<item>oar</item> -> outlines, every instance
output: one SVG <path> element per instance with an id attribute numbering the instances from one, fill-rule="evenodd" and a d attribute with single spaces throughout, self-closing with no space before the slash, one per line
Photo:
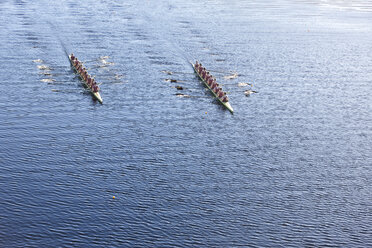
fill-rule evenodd
<path id="1" fill-rule="evenodd" d="M 185 87 L 177 85 L 178 86 L 170 86 L 171 88 L 175 88 L 180 91 L 196 91 L 200 92 L 200 88 L 193 88 Z M 209 89 L 204 90 L 206 91 Z"/>
<path id="2" fill-rule="evenodd" d="M 65 90 L 51 89 L 52 92 L 56 92 L 69 93 L 76 93 L 76 91 L 74 90 Z"/>
<path id="3" fill-rule="evenodd" d="M 176 72 L 168 71 L 162 70 L 164 71 L 160 71 L 162 72 L 169 75 L 178 74 L 194 74 L 191 72 Z"/>
<path id="4" fill-rule="evenodd" d="M 248 84 L 247 82 L 247 85 L 245 85 L 239 86 L 238 83 L 219 83 L 219 85 L 224 86 L 236 86 L 240 88 L 251 87 L 253 87 L 253 84 Z"/>
<path id="5" fill-rule="evenodd" d="M 95 59 L 83 61 L 86 62 L 91 62 L 100 61 L 101 60 L 100 57 Z"/>
<path id="6" fill-rule="evenodd" d="M 225 90 L 226 94 L 237 93 L 244 93 L 245 95 L 245 92 L 247 92 L 247 91 L 236 91 L 238 90 L 234 91 L 226 91 Z M 248 90 L 248 93 L 249 94 L 255 94 L 260 92 L 253 90 L 252 90 Z"/>
<path id="7" fill-rule="evenodd" d="M 174 79 L 164 79 L 164 81 L 174 83 L 190 83 L 193 81 L 189 81 Z"/>
<path id="8" fill-rule="evenodd" d="M 226 74 L 237 74 L 237 72 L 235 71 L 226 71 L 212 70 L 208 70 L 206 71 L 213 72 L 214 72 Z"/>
<path id="9" fill-rule="evenodd" d="M 195 83 L 195 80 L 186 80 L 182 79 L 168 78 L 166 78 L 162 79 L 166 82 L 177 83 L 179 82 L 184 83 Z"/>
<path id="10" fill-rule="evenodd" d="M 192 95 L 183 94 L 181 93 L 176 93 L 175 95 L 180 97 L 195 98 L 212 98 L 214 97 L 206 96 Z"/>

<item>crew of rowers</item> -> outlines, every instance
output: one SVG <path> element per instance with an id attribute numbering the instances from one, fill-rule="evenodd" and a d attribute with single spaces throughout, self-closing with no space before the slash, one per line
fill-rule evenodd
<path id="1" fill-rule="evenodd" d="M 99 88 L 94 79 L 89 75 L 87 71 L 83 66 L 81 62 L 73 55 L 75 54 L 71 54 L 70 57 L 73 65 L 83 79 L 86 83 L 87 86 L 95 93 L 99 92 Z"/>
<path id="2" fill-rule="evenodd" d="M 219 85 L 216 81 L 216 80 L 202 65 L 202 64 L 197 61 L 196 60 L 195 67 L 195 68 L 198 73 L 204 80 L 219 99 L 223 102 L 228 102 L 228 98 L 226 94 Z"/>

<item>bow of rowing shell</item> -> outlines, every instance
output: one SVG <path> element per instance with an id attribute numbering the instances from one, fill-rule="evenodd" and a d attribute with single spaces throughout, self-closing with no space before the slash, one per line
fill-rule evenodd
<path id="1" fill-rule="evenodd" d="M 87 82 L 77 69 L 73 63 L 71 57 L 71 55 L 68 55 L 71 66 L 75 69 L 74 70 L 79 76 L 83 82 L 85 86 L 89 89 L 93 96 L 94 96 L 102 105 L 103 101 L 99 93 L 100 92 L 94 92 L 92 88 L 91 88 Z"/>

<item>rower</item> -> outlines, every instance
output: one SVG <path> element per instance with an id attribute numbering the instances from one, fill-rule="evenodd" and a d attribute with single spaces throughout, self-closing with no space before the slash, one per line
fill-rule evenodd
<path id="1" fill-rule="evenodd" d="M 76 58 L 75 57 L 73 53 L 71 53 L 70 57 L 72 61 Z"/>
<path id="2" fill-rule="evenodd" d="M 203 70 L 204 69 L 202 65 L 200 64 L 198 71 L 200 75 Z"/>
<path id="3" fill-rule="evenodd" d="M 228 99 L 227 95 L 224 95 L 223 99 L 222 97 L 222 101 L 226 103 L 227 101 L 228 103 Z M 226 94 L 226 93 L 225 92 L 225 94 Z"/>
<path id="4" fill-rule="evenodd" d="M 99 87 L 96 85 L 94 85 L 93 88 L 92 88 L 94 93 L 97 93 L 99 91 Z"/>
<path id="5" fill-rule="evenodd" d="M 211 86 L 213 82 L 213 79 L 210 77 L 207 82 L 209 86 Z"/>
<path id="6" fill-rule="evenodd" d="M 224 92 L 222 90 L 218 93 L 218 97 L 221 98 L 224 96 Z"/>
<path id="7" fill-rule="evenodd" d="M 213 79 L 215 82 L 215 78 L 210 74 L 209 75 L 208 81 L 210 78 L 213 82 Z"/>
<path id="8" fill-rule="evenodd" d="M 210 76 L 209 71 L 207 71 L 205 77 L 206 82 L 208 80 Z"/>
<path id="9" fill-rule="evenodd" d="M 207 73 L 207 71 L 205 69 L 202 73 L 202 78 L 205 80 Z"/>
<path id="10" fill-rule="evenodd" d="M 199 64 L 197 60 L 195 63 L 195 68 L 197 69 L 199 66 Z"/>

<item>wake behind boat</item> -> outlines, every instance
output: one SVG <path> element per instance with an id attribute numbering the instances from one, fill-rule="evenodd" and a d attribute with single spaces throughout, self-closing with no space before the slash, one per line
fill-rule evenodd
<path id="1" fill-rule="evenodd" d="M 99 92 L 99 88 L 97 84 L 93 78 L 88 74 L 86 69 L 85 69 L 80 61 L 72 54 L 70 55 L 68 55 L 70 62 L 70 63 L 74 70 L 79 76 L 83 82 L 85 86 L 89 89 L 93 96 L 102 104 L 103 102 Z"/>
<path id="2" fill-rule="evenodd" d="M 232 114 L 234 111 L 232 107 L 228 101 L 228 98 L 226 94 L 219 85 L 216 81 L 216 79 L 211 75 L 209 73 L 202 65 L 201 63 L 199 64 L 197 60 L 195 64 L 191 62 L 190 62 L 194 70 L 199 77 L 208 88 L 219 101 L 222 105 L 224 105 Z"/>

